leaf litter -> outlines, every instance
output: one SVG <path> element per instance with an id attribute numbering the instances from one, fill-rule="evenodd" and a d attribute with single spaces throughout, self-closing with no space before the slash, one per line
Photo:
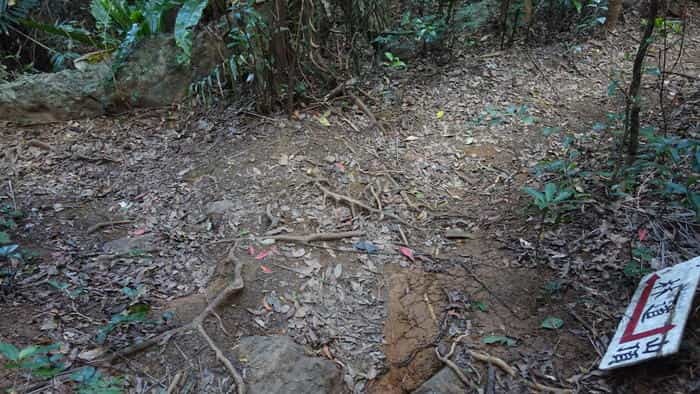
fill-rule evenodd
<path id="1" fill-rule="evenodd" d="M 583 87 L 602 85 L 607 76 L 598 71 L 613 68 L 619 48 L 632 43 L 622 42 L 602 52 L 594 43 L 582 43 L 577 66 L 585 78 L 559 66 L 568 52 L 559 46 L 531 49 L 552 83 L 543 82 L 534 68 L 522 67 L 520 47 L 493 58 L 463 58 L 430 79 L 420 78 L 421 65 L 403 77 L 367 85 L 369 96 L 395 98 L 387 104 L 393 116 L 381 116 L 390 133 L 368 132 L 371 122 L 359 112 L 345 114 L 361 133 L 337 123 L 324 110 L 305 120 L 249 120 L 229 110 L 214 114 L 177 114 L 164 108 L 121 118 L 74 121 L 42 128 L 4 128 L 2 169 L 27 215 L 14 242 L 39 249 L 39 256 L 17 270 L 13 291 L 4 298 L 33 312 L 18 314 L 12 305 L 1 308 L 28 326 L 15 337 L 25 345 L 37 338 L 48 343 L 59 342 L 79 359 L 90 360 L 172 328 L 174 321 L 157 316 L 174 309 L 176 321 L 186 321 L 189 305 L 207 298 L 232 268 L 217 265 L 230 245 L 250 268 L 251 285 L 219 311 L 217 340 L 227 349 L 236 346 L 236 335 L 262 335 L 281 332 L 341 366 L 349 392 L 391 392 L 390 386 L 412 391 L 443 366 L 432 350 L 441 345 L 440 356 L 464 334 L 451 359 L 465 370 L 482 368 L 473 351 L 488 352 L 529 380 L 542 380 L 555 387 L 609 391 L 615 383 L 590 368 L 598 356 L 594 345 L 612 331 L 627 295 L 625 268 L 631 243 L 662 243 L 667 261 L 651 261 L 658 266 L 680 259 L 684 252 L 669 241 L 669 233 L 687 234 L 680 221 L 670 226 L 627 201 L 617 206 L 623 216 L 604 215 L 606 208 L 593 205 L 578 224 L 541 231 L 521 213 L 526 204 L 520 188 L 531 183 L 528 170 L 553 149 L 537 129 L 541 124 L 564 125 L 587 122 L 605 93 Z M 189 355 L 203 366 L 192 381 L 202 392 L 229 378 L 208 354 Z M 329 241 L 259 243 L 267 236 L 342 232 L 363 231 L 365 236 Z M 178 348 L 169 345 L 162 356 L 140 355 L 135 361 L 169 371 L 183 366 Z M 129 384 L 153 387 L 168 375 L 149 377 L 132 370 Z M 503 392 L 520 390 L 527 384 L 506 372 L 500 384 Z M 125 288 L 142 289 L 136 314 Z M 41 151 L 24 143 L 30 136 L 53 147 Z M 325 178 L 324 188 L 347 198 L 331 198 L 313 183 Z M 15 328 L 2 322 L 0 333 L 14 332 Z M 652 374 L 635 385 L 654 385 Z M 195 128 L 198 116 L 212 127 Z M 242 132 L 232 135 L 228 131 L 232 124 Z M 406 379 L 408 370 L 421 378 Z M 694 248 L 681 239 L 682 249 Z M 104 335 L 104 348 L 95 344 Z"/>

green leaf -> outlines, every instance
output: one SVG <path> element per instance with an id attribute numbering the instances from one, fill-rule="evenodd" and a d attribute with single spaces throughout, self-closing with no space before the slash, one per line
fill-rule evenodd
<path id="1" fill-rule="evenodd" d="M 19 359 L 19 350 L 13 345 L 8 343 L 2 342 L 0 342 L 0 354 L 1 354 L 6 358 L 11 361 L 18 361 Z"/>
<path id="2" fill-rule="evenodd" d="M 162 23 L 163 17 L 166 12 L 174 7 L 177 3 L 176 1 L 168 0 L 149 0 L 144 4 L 143 16 L 148 29 L 149 34 L 153 34 L 161 32 L 163 29 Z"/>
<path id="3" fill-rule="evenodd" d="M 547 183 L 544 188 L 545 200 L 546 202 L 550 202 L 554 200 L 555 195 L 557 191 L 557 187 L 556 184 L 552 183 Z"/>
<path id="4" fill-rule="evenodd" d="M 523 190 L 527 193 L 533 197 L 535 205 L 540 209 L 543 210 L 547 208 L 549 204 L 546 200 L 545 194 L 533 188 L 527 187 L 523 188 Z"/>
<path id="5" fill-rule="evenodd" d="M 562 319 L 552 316 L 547 316 L 549 317 L 545 318 L 541 324 L 541 328 L 549 329 L 553 330 L 560 329 L 563 325 L 564 323 Z"/>
<path id="6" fill-rule="evenodd" d="M 65 37 L 70 39 L 92 47 L 104 48 L 105 47 L 88 32 L 84 30 L 75 28 L 65 25 L 55 25 L 47 24 L 28 19 L 23 19 L 19 22 L 24 26 L 30 28 L 35 29 L 57 36 Z"/>
<path id="7" fill-rule="evenodd" d="M 506 336 L 498 335 L 489 335 L 481 339 L 483 344 L 498 344 L 511 347 L 517 345 L 517 340 Z"/>
<path id="8" fill-rule="evenodd" d="M 553 134 L 559 133 L 562 129 L 561 127 L 544 127 L 542 132 L 545 136 L 549 136 Z"/>
<path id="9" fill-rule="evenodd" d="M 96 0 L 92 0 L 90 4 L 90 13 L 95 21 L 96 27 L 101 30 L 105 30 L 109 29 L 112 25 L 112 19 L 110 16 L 108 11 L 102 1 Z"/>
<path id="10" fill-rule="evenodd" d="M 579 0 L 572 0 L 572 4 L 573 4 L 577 12 L 578 13 L 580 14 L 582 10 L 583 5 L 581 1 Z"/>
<path id="11" fill-rule="evenodd" d="M 2 227 L 8 229 L 15 229 L 17 226 L 16 222 L 12 219 L 4 219 L 0 218 L 0 227 Z"/>
<path id="12" fill-rule="evenodd" d="M 671 181 L 669 181 L 668 183 L 667 181 L 665 188 L 666 192 L 673 194 L 686 194 L 687 192 L 687 187 L 681 184 L 676 183 Z"/>
<path id="13" fill-rule="evenodd" d="M 25 359 L 34 355 L 38 353 L 41 349 L 40 347 L 35 345 L 30 346 L 23 349 L 19 352 L 18 357 L 21 361 L 21 359 Z"/>
<path id="14" fill-rule="evenodd" d="M 473 301 L 471 304 L 476 308 L 482 312 L 487 312 L 488 310 L 488 308 L 486 304 L 482 301 Z"/>
<path id="15" fill-rule="evenodd" d="M 64 367 L 64 366 L 61 362 L 54 367 L 42 367 L 37 369 L 33 371 L 33 374 L 39 377 L 46 378 L 51 378 L 57 375 L 63 371 Z"/>
<path id="16" fill-rule="evenodd" d="M 58 282 L 54 280 L 48 280 L 47 283 L 53 287 L 59 290 L 66 290 L 70 285 L 67 283 L 62 282 Z"/>
<path id="17" fill-rule="evenodd" d="M 133 23 L 130 13 L 127 8 L 126 0 L 92 0 L 99 2 L 109 16 L 112 21 L 116 23 L 120 30 L 124 31 L 128 31 L 131 27 Z"/>
<path id="18" fill-rule="evenodd" d="M 661 72 L 659 68 L 657 67 L 649 67 L 651 68 L 647 68 L 645 71 L 646 74 L 656 76 L 660 76 L 661 74 Z"/>
<path id="19" fill-rule="evenodd" d="M 570 198 L 574 194 L 573 192 L 568 190 L 563 190 L 565 191 L 560 191 L 559 193 L 553 201 L 554 203 L 558 203 L 566 200 Z"/>
<path id="20" fill-rule="evenodd" d="M 688 193 L 688 199 L 691 204 L 695 210 L 697 215 L 700 216 L 700 193 L 692 192 L 692 191 Z"/>
<path id="21" fill-rule="evenodd" d="M 0 231 L 0 245 L 7 244 L 8 244 L 12 242 L 9 236 L 6 232 L 2 231 Z"/>
<path id="22" fill-rule="evenodd" d="M 93 366 L 89 366 L 82 368 L 69 376 L 74 382 L 82 383 L 89 382 L 95 375 L 97 370 Z"/>
<path id="23" fill-rule="evenodd" d="M 21 260 L 21 253 L 17 250 L 20 246 L 16 244 L 13 244 L 9 245 L 0 247 L 0 257 L 7 257 L 20 258 Z"/>
<path id="24" fill-rule="evenodd" d="M 177 15 L 175 25 L 174 33 L 176 44 L 182 51 L 178 58 L 179 63 L 189 63 L 191 55 L 193 36 L 192 30 L 199 22 L 202 16 L 204 10 L 208 4 L 208 0 L 186 0 Z"/>
<path id="25" fill-rule="evenodd" d="M 544 289 L 548 294 L 553 295 L 561 291 L 562 287 L 562 282 L 558 281 L 554 280 L 556 281 L 550 281 L 545 284 Z"/>
<path id="26" fill-rule="evenodd" d="M 535 123 L 536 118 L 532 116 L 525 116 L 527 117 L 523 117 L 522 120 L 523 124 L 527 126 L 532 125 Z"/>

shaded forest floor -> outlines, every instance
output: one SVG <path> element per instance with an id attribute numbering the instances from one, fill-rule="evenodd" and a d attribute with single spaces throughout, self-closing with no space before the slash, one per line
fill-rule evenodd
<path id="1" fill-rule="evenodd" d="M 232 268 L 221 263 L 231 247 L 244 266 L 245 289 L 205 322 L 208 331 L 225 352 L 234 348 L 242 335 L 289 335 L 316 355 L 338 361 L 349 392 L 410 393 L 443 367 L 433 349 L 442 342 L 442 353 L 456 335 L 468 334 L 453 357 L 481 387 L 495 378 L 496 392 L 527 392 L 526 380 L 580 392 L 689 392 L 699 387 L 700 319 L 696 308 L 691 317 L 679 355 L 607 374 L 595 369 L 637 283 L 621 272 L 639 229 L 666 225 L 627 200 L 613 206 L 583 205 L 579 221 L 546 227 L 538 243 L 541 223 L 522 187 L 534 184 L 533 166 L 561 148 L 561 141 L 543 136 L 543 127 L 558 126 L 575 133 L 588 133 L 620 104 L 605 94 L 613 72 L 632 70 L 624 53 L 634 53 L 636 32 L 631 29 L 613 36 L 571 44 L 464 53 L 444 68 L 417 62 L 404 71 L 388 71 L 363 87 L 365 99 L 386 131 L 372 126 L 364 114 L 341 97 L 328 104 L 298 111 L 293 118 L 255 116 L 232 108 L 205 114 L 167 109 L 33 127 L 5 127 L 2 132 L 2 204 L 15 204 L 26 213 L 13 237 L 22 247 L 35 253 L 7 287 L 0 307 L 0 340 L 20 345 L 59 343 L 72 368 L 89 363 L 107 349 L 118 349 L 194 318 L 230 277 Z M 127 376 L 133 392 L 167 389 L 177 373 L 191 392 L 226 392 L 231 379 L 198 335 L 184 335 L 121 362 L 109 374 Z M 135 304 L 150 306 L 149 321 L 116 326 L 101 344 L 95 337 L 112 316 Z M 0 387 L 16 387 L 18 391 L 70 391 L 70 383 L 44 383 L 2 369 Z M 337 241 L 298 243 L 262 241 L 272 234 L 304 234 L 361 230 L 362 236 Z M 697 76 L 700 68 L 700 37 L 691 27 L 682 73 Z M 502 358 L 518 372 L 515 379 L 470 358 L 466 347 Z M 666 264 L 698 255 L 696 243 L 668 243 Z M 401 218 L 369 211 L 326 196 L 320 186 Z M 692 86 L 693 79 L 673 78 L 668 88 L 678 95 Z M 547 317 L 563 319 L 563 327 L 551 331 L 540 326 Z M 403 255 L 399 247 L 411 248 L 412 258 Z M 523 111 L 511 116 L 512 105 Z"/>

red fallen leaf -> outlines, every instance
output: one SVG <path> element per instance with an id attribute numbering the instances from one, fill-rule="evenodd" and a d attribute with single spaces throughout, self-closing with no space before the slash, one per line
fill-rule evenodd
<path id="1" fill-rule="evenodd" d="M 413 252 L 410 248 L 404 247 L 400 247 L 399 249 L 400 253 L 406 257 L 413 262 L 415 262 L 415 258 L 414 257 Z"/>
<path id="2" fill-rule="evenodd" d="M 269 274 L 273 272 L 270 268 L 264 265 L 260 265 L 261 270 L 265 273 Z"/>
<path id="3" fill-rule="evenodd" d="M 146 233 L 146 228 L 139 228 L 130 232 L 131 235 L 134 236 L 138 236 L 142 235 Z"/>
<path id="4" fill-rule="evenodd" d="M 256 252 L 254 247 L 251 245 L 250 247 L 249 245 L 248 252 L 250 256 L 254 256 Z"/>
<path id="5" fill-rule="evenodd" d="M 638 231 L 638 237 L 639 241 L 644 241 L 648 235 L 648 230 L 645 228 L 640 228 Z"/>
<path id="6" fill-rule="evenodd" d="M 269 305 L 265 299 L 263 299 L 263 306 L 266 310 L 271 311 L 273 310 L 272 306 Z"/>

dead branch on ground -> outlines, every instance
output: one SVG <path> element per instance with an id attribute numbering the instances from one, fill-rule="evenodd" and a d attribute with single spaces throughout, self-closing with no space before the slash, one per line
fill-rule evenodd
<path id="1" fill-rule="evenodd" d="M 262 237 L 264 239 L 271 239 L 279 241 L 306 243 L 317 241 L 326 241 L 337 240 L 347 238 L 358 237 L 364 235 L 365 231 L 348 231 L 350 232 L 327 233 L 320 233 L 305 235 L 297 235 L 285 234 Z"/>
<path id="2" fill-rule="evenodd" d="M 140 352 L 152 346 L 165 343 L 173 337 L 184 333 L 188 331 L 195 330 L 199 332 L 205 340 L 210 348 L 215 352 L 216 356 L 224 365 L 235 381 L 238 394 L 243 394 L 245 391 L 245 384 L 242 377 L 231 363 L 226 357 L 223 352 L 205 331 L 203 324 L 206 318 L 211 314 L 225 301 L 232 295 L 241 291 L 244 287 L 244 282 L 241 273 L 243 262 L 234 258 L 234 253 L 235 247 L 231 247 L 225 262 L 235 262 L 234 275 L 234 279 L 222 290 L 217 295 L 206 307 L 205 309 L 188 324 L 169 330 L 149 339 L 137 344 L 133 345 L 114 353 L 102 361 L 106 363 L 110 364 Z"/>
<path id="3" fill-rule="evenodd" d="M 89 228 L 88 227 L 87 233 L 90 234 L 95 232 L 105 227 L 117 225 L 129 224 L 134 222 L 131 220 L 119 220 L 115 221 L 111 221 L 101 222 L 94 225 Z"/>

